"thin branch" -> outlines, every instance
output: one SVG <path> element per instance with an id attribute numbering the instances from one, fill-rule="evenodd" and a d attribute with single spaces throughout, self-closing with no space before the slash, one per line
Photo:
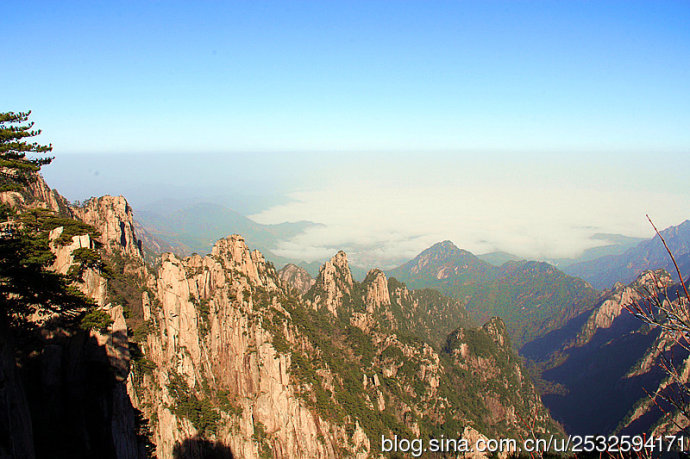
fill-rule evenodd
<path id="1" fill-rule="evenodd" d="M 674 265 L 687 299 L 690 301 L 690 293 L 689 293 L 675 258 L 668 246 L 665 240 L 656 227 L 649 216 L 650 215 L 646 215 L 648 220 L 661 240 L 664 246 Z"/>

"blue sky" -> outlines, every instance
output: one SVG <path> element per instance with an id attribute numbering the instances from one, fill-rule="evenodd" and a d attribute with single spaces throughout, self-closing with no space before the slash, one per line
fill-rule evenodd
<path id="1" fill-rule="evenodd" d="M 2 61 L 11 71 L 2 73 L 2 106 L 14 110 L 30 108 L 60 153 L 80 152 L 207 151 L 372 151 L 484 149 L 510 151 L 597 151 L 616 152 L 659 150 L 670 153 L 686 153 L 690 139 L 690 2 L 538 2 L 520 1 L 442 2 L 386 1 L 318 2 L 122 1 L 106 2 L 4 1 L 0 7 L 4 46 Z"/>
<path id="2" fill-rule="evenodd" d="M 278 2 L 164 1 L 3 1 L 0 6 L 3 43 L 0 103 L 2 110 L 33 110 L 33 118 L 44 131 L 41 141 L 54 143 L 56 160 L 44 170 L 47 180 L 72 200 L 106 193 L 127 195 L 137 208 L 163 198 L 214 199 L 266 223 L 309 219 L 324 225 L 277 248 L 284 255 L 316 259 L 343 247 L 361 264 L 390 264 L 445 238 L 476 252 L 504 250 L 531 257 L 570 256 L 593 244 L 593 232 L 613 232 L 636 236 L 651 235 L 644 214 L 649 212 L 663 228 L 690 218 L 690 128 L 690 1 L 488 1 L 282 1 Z"/>

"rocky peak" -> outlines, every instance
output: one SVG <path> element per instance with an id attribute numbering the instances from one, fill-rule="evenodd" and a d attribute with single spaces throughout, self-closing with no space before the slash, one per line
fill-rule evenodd
<path id="1" fill-rule="evenodd" d="M 217 442 L 227 445 L 235 457 L 259 458 L 273 450 L 278 452 L 276 457 L 339 457 L 333 447 L 343 446 L 364 452 L 353 457 L 368 457 L 369 440 L 360 428 L 355 427 L 355 435 L 346 439 L 345 429 L 322 418 L 303 401 L 293 373 L 292 352 L 278 352 L 275 344 L 279 338 L 285 347 L 299 340 L 311 346 L 305 337 L 287 321 L 280 327 L 273 326 L 276 313 L 287 314 L 273 289 L 278 281 L 275 271 L 259 252 L 251 252 L 242 236 L 232 235 L 217 242 L 209 256 L 194 255 L 181 259 L 170 253 L 163 254 L 154 295 L 159 305 L 151 309 L 152 319 L 160 329 L 147 337 L 146 358 L 155 363 L 156 380 L 148 385 L 140 400 L 146 404 L 145 413 L 153 407 L 158 420 L 155 432 L 158 457 L 175 457 L 174 446 L 200 431 L 190 416 L 179 410 L 180 396 L 202 398 L 215 406 L 212 412 L 220 414 L 214 435 Z M 175 394 L 173 377 L 182 382 L 189 390 Z M 222 393 L 226 402 L 219 406 L 213 393 Z M 304 307 L 298 297 L 294 307 Z M 318 435 L 323 440 L 313 441 Z"/>
<path id="2" fill-rule="evenodd" d="M 444 260 L 452 256 L 468 254 L 468 252 L 457 247 L 453 242 L 447 240 L 435 244 L 422 252 L 419 256 L 421 258 L 437 260 Z"/>
<path id="3" fill-rule="evenodd" d="M 347 271 L 348 275 L 350 273 L 349 266 L 346 253 L 340 249 L 332 258 L 330 262 L 333 266 L 340 270 Z"/>
<path id="4" fill-rule="evenodd" d="M 284 286 L 295 290 L 302 295 L 306 293 L 316 281 L 309 274 L 305 269 L 291 263 L 288 264 L 278 271 L 278 275 Z"/>
<path id="5" fill-rule="evenodd" d="M 643 272 L 627 289 L 634 288 L 632 289 L 638 290 L 643 289 L 651 291 L 655 288 L 661 289 L 670 286 L 673 282 L 671 275 L 665 269 L 658 269 L 656 270 Z"/>
<path id="6" fill-rule="evenodd" d="M 321 268 L 315 283 L 307 294 L 313 305 L 318 308 L 325 307 L 334 314 L 337 315 L 337 310 L 342 306 L 344 296 L 351 295 L 354 285 L 354 281 L 350 270 L 345 252 L 339 251 L 331 260 L 326 262 Z"/>
<path id="7" fill-rule="evenodd" d="M 508 341 L 508 335 L 507 328 L 504 322 L 498 317 L 493 317 L 482 326 L 482 327 L 494 341 L 501 347 L 505 346 Z"/>
<path id="8" fill-rule="evenodd" d="M 275 271 L 272 266 L 269 266 L 261 253 L 257 250 L 251 251 L 242 236 L 235 234 L 219 240 L 212 248 L 212 256 L 218 260 L 227 271 L 237 273 L 247 277 L 252 284 L 259 286 L 265 286 L 276 287 L 276 283 L 274 279 L 276 275 Z"/>
<path id="9" fill-rule="evenodd" d="M 648 292 L 652 292 L 669 286 L 673 283 L 671 277 L 663 268 L 655 271 L 647 271 L 642 274 L 633 282 L 626 286 L 620 284 L 605 297 L 598 307 L 594 309 L 575 340 L 566 347 L 580 346 L 584 345 L 593 337 L 597 330 L 605 328 L 610 328 L 615 320 L 622 314 L 626 306 L 638 300 Z"/>
<path id="10" fill-rule="evenodd" d="M 122 251 L 126 255 L 139 259 L 143 258 L 140 243 L 136 237 L 132 210 L 124 196 L 104 196 L 99 198 L 92 198 L 81 206 L 73 209 L 78 218 L 95 228 L 100 234 L 100 241 L 106 251 L 111 252 L 115 250 Z"/>
<path id="11" fill-rule="evenodd" d="M 495 271 L 495 267 L 481 260 L 470 252 L 459 248 L 450 241 L 444 241 L 435 244 L 422 252 L 412 260 L 390 272 L 394 277 L 405 279 L 409 277 L 415 278 L 444 279 L 468 273 L 479 273 L 483 275 Z"/>
<path id="12" fill-rule="evenodd" d="M 368 312 L 373 312 L 383 306 L 391 306 L 390 294 L 388 288 L 388 282 L 384 273 L 378 269 L 371 269 L 367 275 L 362 285 L 364 286 L 365 290 L 364 297 L 364 301 L 367 307 Z"/>

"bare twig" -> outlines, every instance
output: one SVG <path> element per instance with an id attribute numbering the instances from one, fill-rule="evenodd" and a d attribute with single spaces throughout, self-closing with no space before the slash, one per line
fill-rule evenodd
<path id="1" fill-rule="evenodd" d="M 667 243 L 649 216 L 646 215 L 656 234 L 662 242 L 674 266 L 682 287 L 683 297 L 678 288 L 675 301 L 669 293 L 669 282 L 658 278 L 655 272 L 651 273 L 652 282 L 642 286 L 638 290 L 640 297 L 622 306 L 629 312 L 642 321 L 661 330 L 658 343 L 660 353 L 655 359 L 659 368 L 667 375 L 667 379 L 657 389 L 653 395 L 643 388 L 651 403 L 660 411 L 661 415 L 683 433 L 688 434 L 688 426 L 680 423 L 686 424 L 690 418 L 690 388 L 681 369 L 683 364 L 674 360 L 674 348 L 690 353 L 690 295 L 677 262 Z M 663 407 L 659 401 L 665 402 L 667 406 Z"/>
<path id="2" fill-rule="evenodd" d="M 659 237 L 663 244 L 675 267 L 675 268 L 680 280 L 680 282 L 683 287 L 686 298 L 690 301 L 690 293 L 689 293 L 686 285 L 674 256 L 670 250 L 665 240 L 656 227 L 649 216 L 650 215 L 645 215 Z"/>

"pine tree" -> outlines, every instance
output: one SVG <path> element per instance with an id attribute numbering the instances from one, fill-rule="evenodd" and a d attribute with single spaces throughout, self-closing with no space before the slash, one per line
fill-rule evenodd
<path id="1" fill-rule="evenodd" d="M 52 145 L 41 145 L 35 142 L 30 142 L 26 140 L 40 134 L 41 130 L 33 130 L 34 122 L 28 122 L 31 111 L 26 112 L 10 112 L 0 113 L 0 191 L 17 191 L 28 181 L 32 174 L 39 171 L 42 166 L 48 164 L 52 161 L 52 157 L 40 156 L 52 151 Z M 36 154 L 40 157 L 26 157 L 30 153 Z"/>
<path id="2" fill-rule="evenodd" d="M 14 207 L 10 204 L 0 203 L 0 334 L 9 323 L 19 328 L 32 327 L 31 314 L 39 310 L 58 313 L 71 309 L 91 306 L 90 301 L 71 284 L 71 280 L 45 268 L 55 259 L 49 244 L 49 232 L 59 226 L 63 227 L 64 240 L 57 239 L 55 243 L 68 243 L 75 234 L 95 234 L 95 230 L 84 223 L 40 207 L 24 209 Z M 34 123 L 28 121 L 31 111 L 16 113 L 10 112 L 0 113 L 0 191 L 22 191 L 32 182 L 43 165 L 49 164 L 53 158 L 44 155 L 52 150 L 52 145 L 45 146 L 28 140 L 42 131 L 33 129 Z"/>

